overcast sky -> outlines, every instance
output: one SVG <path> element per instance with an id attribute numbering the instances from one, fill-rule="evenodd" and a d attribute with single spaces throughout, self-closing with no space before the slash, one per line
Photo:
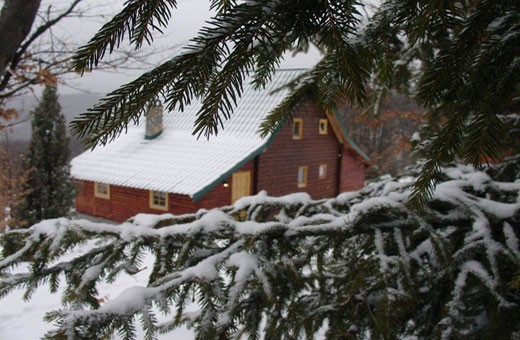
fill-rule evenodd
<path id="1" fill-rule="evenodd" d="M 147 58 L 150 63 L 149 68 L 156 65 L 180 52 L 180 46 L 184 46 L 197 32 L 211 16 L 209 9 L 210 0 L 178 0 L 178 8 L 173 11 L 170 23 L 164 35 L 157 32 L 153 45 L 149 47 L 145 45 L 145 52 L 172 48 Z M 67 85 L 60 87 L 60 93 L 73 93 L 80 89 L 103 94 L 114 90 L 119 86 L 133 79 L 147 69 L 135 70 L 115 69 L 110 72 L 95 71 L 82 77 L 77 75 L 67 76 L 66 81 Z M 122 7 L 123 1 L 97 0 L 84 0 L 85 5 L 98 2 L 102 5 L 93 9 L 91 13 L 104 13 L 106 18 L 70 18 L 64 21 L 55 29 L 57 34 L 62 34 L 66 38 L 76 41 L 81 44 L 87 42 L 104 23 L 109 20 L 109 13 L 116 14 Z M 307 55 L 303 55 L 293 58 L 289 57 L 281 64 L 281 68 L 310 67 L 318 61 L 320 55 L 316 50 Z M 58 1 L 44 0 L 41 6 L 55 5 Z"/>

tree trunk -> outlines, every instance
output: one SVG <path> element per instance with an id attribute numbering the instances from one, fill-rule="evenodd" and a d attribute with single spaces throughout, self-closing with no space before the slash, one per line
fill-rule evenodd
<path id="1" fill-rule="evenodd" d="M 41 0 L 5 0 L 3 7 L 0 13 L 0 75 L 4 74 L 15 53 L 30 31 L 40 4 Z"/>

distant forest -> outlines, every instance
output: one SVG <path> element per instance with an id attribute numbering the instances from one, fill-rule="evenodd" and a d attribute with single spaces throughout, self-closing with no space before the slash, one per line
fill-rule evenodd
<path id="1" fill-rule="evenodd" d="M 413 100 L 403 94 L 397 93 L 391 93 L 381 99 L 380 104 L 362 108 L 347 106 L 341 109 L 343 121 L 350 136 L 369 157 L 371 166 L 368 170 L 367 179 L 373 179 L 386 174 L 397 175 L 403 171 L 405 167 L 414 163 L 410 141 L 413 135 L 419 131 L 421 125 L 425 120 L 425 110 Z"/>

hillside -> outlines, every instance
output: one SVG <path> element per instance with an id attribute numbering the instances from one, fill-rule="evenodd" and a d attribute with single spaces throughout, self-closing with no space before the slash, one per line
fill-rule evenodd
<path id="1" fill-rule="evenodd" d="M 12 122 L 14 125 L 6 130 L 9 140 L 14 141 L 26 142 L 30 140 L 31 134 L 31 124 L 30 113 L 37 104 L 37 98 L 33 96 L 24 96 L 13 99 L 7 106 L 15 108 L 19 111 L 20 115 L 19 119 Z M 85 112 L 88 108 L 94 105 L 102 96 L 101 94 L 67 94 L 58 96 L 62 107 L 62 112 L 66 119 L 67 123 L 81 113 Z M 71 137 L 71 155 L 75 156 L 83 151 L 83 147 L 77 139 Z"/>

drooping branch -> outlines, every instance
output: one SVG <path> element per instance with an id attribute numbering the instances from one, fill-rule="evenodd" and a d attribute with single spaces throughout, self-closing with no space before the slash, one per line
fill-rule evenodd
<path id="1" fill-rule="evenodd" d="M 60 219 L 45 221 L 27 230 L 12 231 L 2 239 L 4 254 L 0 261 L 0 297 L 18 286 L 26 289 L 26 297 L 30 297 L 36 287 L 48 282 L 52 291 L 57 291 L 59 277 L 64 277 L 66 288 L 63 292 L 64 310 L 48 313 L 47 320 L 57 322 L 57 328 L 46 335 L 58 339 L 63 334 L 72 334 L 79 338 L 106 338 L 116 331 L 130 338 L 135 338 L 135 320 L 139 318 L 149 339 L 157 332 L 166 332 L 183 324 L 193 327 L 198 338 L 207 339 L 263 334 L 266 338 L 295 339 L 305 335 L 311 339 L 327 323 L 326 338 L 336 339 L 353 330 L 369 334 L 391 334 L 400 337 L 425 334 L 448 338 L 493 332 L 499 329 L 504 338 L 520 329 L 503 325 L 517 324 L 519 297 L 508 288 L 520 266 L 519 233 L 516 229 L 520 208 L 517 198 L 520 183 L 494 181 L 489 175 L 461 166 L 441 170 L 446 178 L 436 189 L 431 200 L 418 212 L 405 207 L 414 181 L 385 180 L 368 186 L 361 191 L 341 194 L 337 198 L 314 201 L 304 193 L 271 198 L 264 193 L 240 199 L 233 206 L 181 216 L 142 214 L 119 226 L 79 220 Z M 99 300 L 98 283 L 123 275 L 132 275 L 145 270 L 148 265 L 146 284 L 128 289 L 109 301 Z M 30 267 L 27 273 L 11 274 L 9 269 L 20 263 L 27 263 Z M 166 322 L 160 323 L 153 315 L 159 312 L 171 315 Z M 192 299 L 196 301 L 198 311 L 190 313 L 185 310 Z M 142 260 L 145 254 L 153 256 L 153 265 Z"/>

